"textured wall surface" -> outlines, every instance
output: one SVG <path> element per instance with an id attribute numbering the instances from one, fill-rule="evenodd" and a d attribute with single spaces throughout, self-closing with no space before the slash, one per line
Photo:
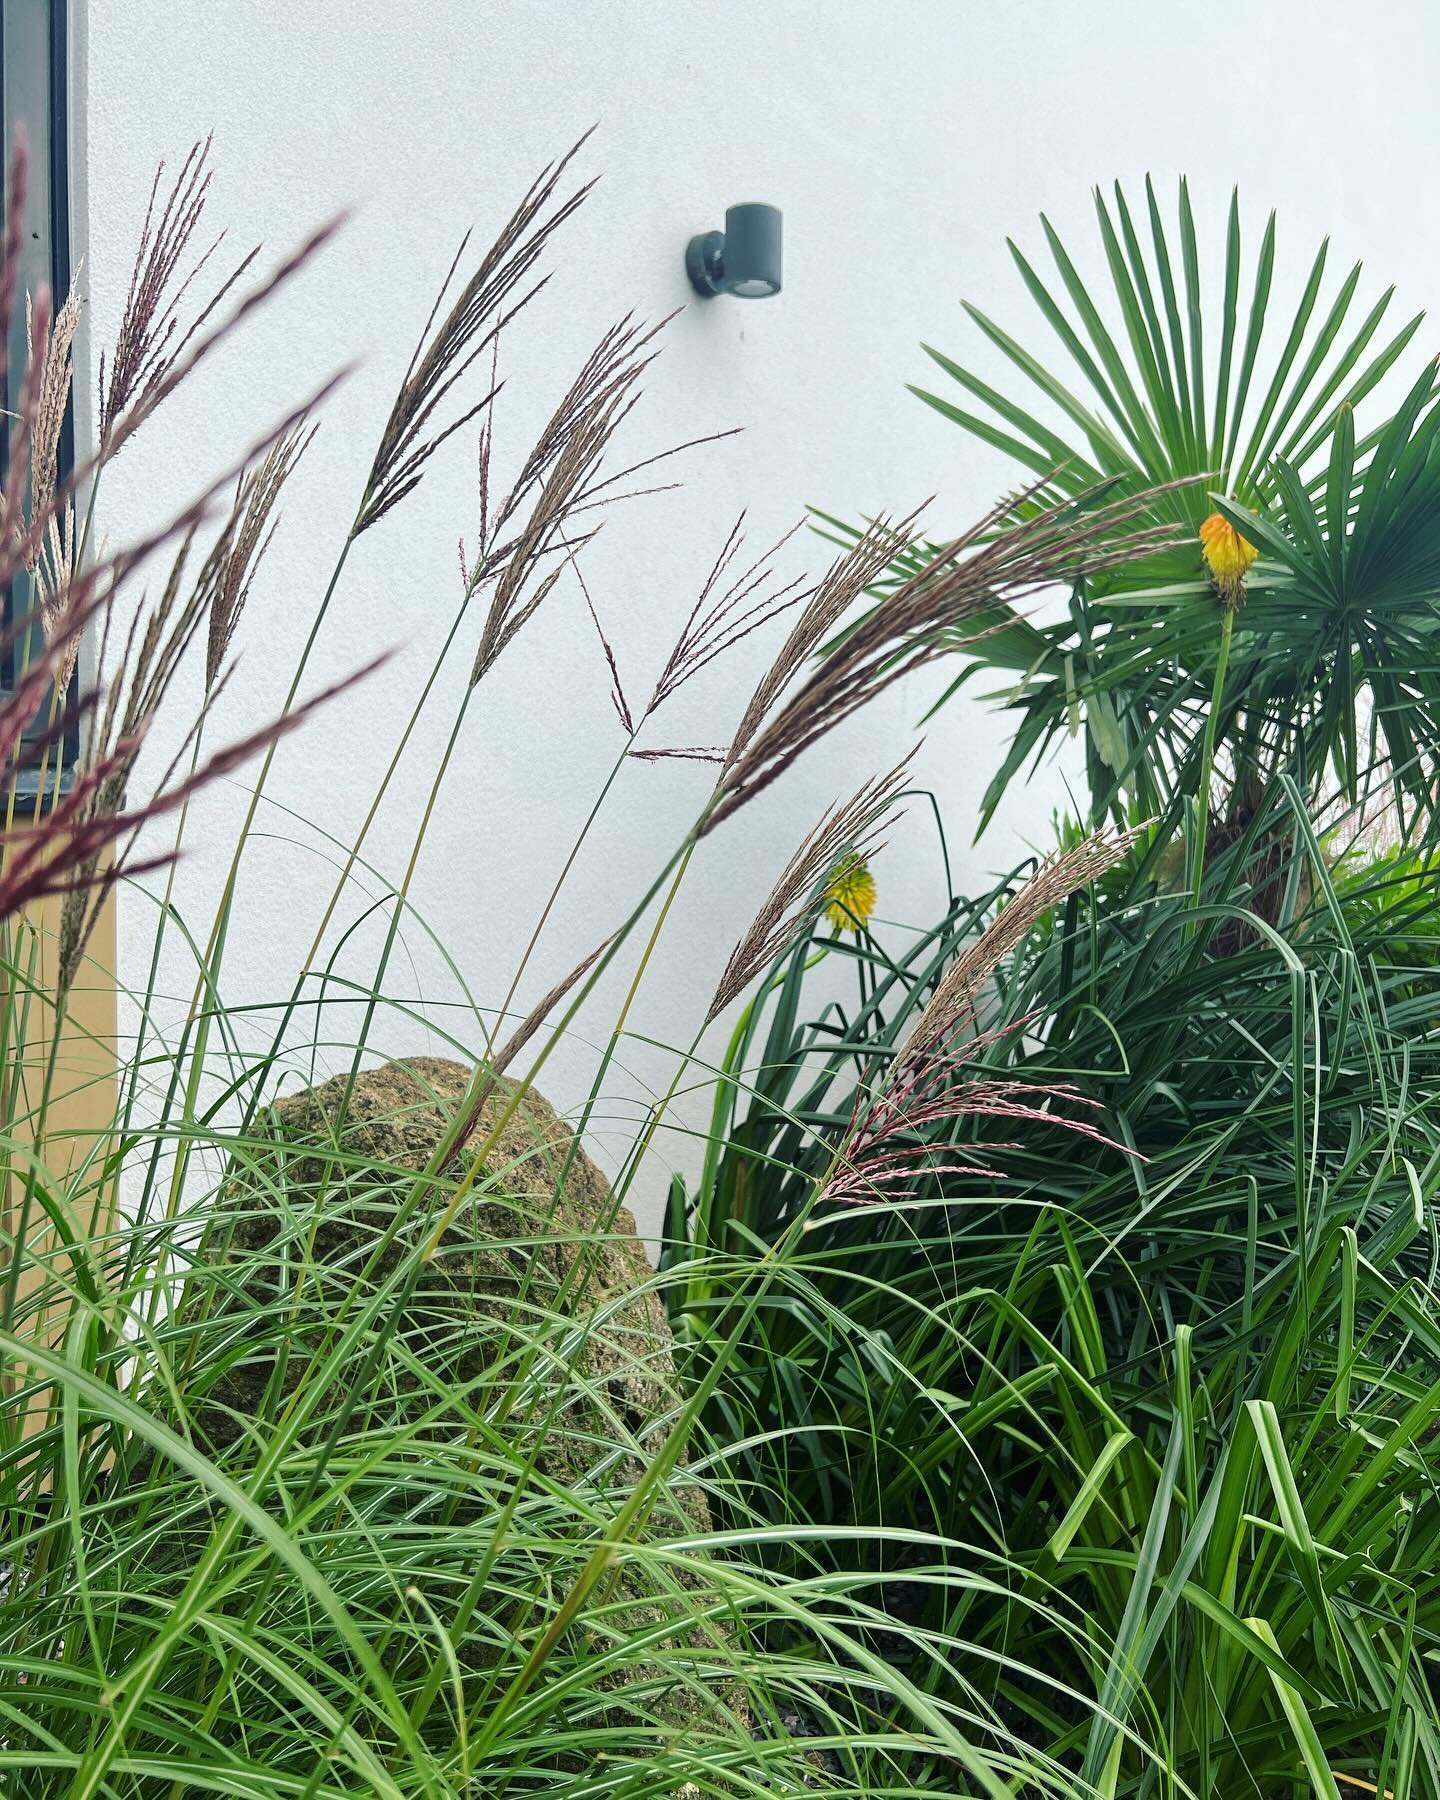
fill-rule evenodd
<path id="1" fill-rule="evenodd" d="M 239 637 L 241 664 L 213 730 L 237 733 L 276 707 L 344 535 L 395 383 L 462 230 L 494 228 L 539 165 L 597 122 L 581 166 L 604 179 L 560 243 L 552 288 L 506 341 L 497 457 L 518 453 L 602 328 L 628 308 L 655 317 L 687 302 L 682 246 L 738 198 L 770 199 L 786 211 L 786 293 L 775 302 L 690 304 L 672 326 L 628 438 L 637 454 L 733 424 L 745 434 L 686 459 L 684 487 L 618 513 L 584 562 L 588 583 L 631 684 L 645 690 L 729 525 L 743 508 L 758 547 L 814 503 L 850 516 L 934 496 L 933 527 L 963 524 L 1012 479 L 1010 468 L 905 394 L 905 381 L 929 379 L 919 341 L 975 352 L 962 295 L 1042 346 L 1004 238 L 1041 254 L 1040 209 L 1089 252 L 1091 184 L 1189 173 L 1203 232 L 1214 245 L 1236 180 L 1254 233 L 1276 206 L 1286 291 L 1328 230 L 1338 272 L 1365 258 L 1364 297 L 1395 281 L 1407 313 L 1440 292 L 1440 247 L 1416 200 L 1432 186 L 1439 15 L 1422 3 L 1355 7 L 1323 0 L 1190 7 L 855 0 L 361 0 L 299 7 L 290 0 L 92 0 L 79 10 L 78 195 L 92 353 L 113 338 L 153 164 L 214 131 L 213 219 L 275 258 L 338 207 L 353 213 L 341 238 L 125 451 L 101 494 L 102 525 L 115 542 L 161 515 L 325 374 L 357 360 L 294 487 Z M 579 593 L 567 582 L 505 659 L 469 721 L 431 831 L 393 984 L 428 1016 L 388 1010 L 374 1026 L 377 1055 L 479 1042 L 458 977 L 481 1006 L 500 1000 L 543 898 L 619 746 L 604 668 Z M 457 440 L 421 491 L 358 545 L 314 662 L 316 684 L 391 645 L 395 661 L 282 750 L 244 879 L 223 982 L 230 1001 L 262 1008 L 284 997 L 328 896 L 335 852 L 359 821 L 458 599 L 457 537 L 474 533 L 473 441 Z M 735 934 L 816 812 L 895 756 L 944 677 L 936 673 L 857 720 L 703 849 L 660 941 L 634 1030 L 662 1042 L 687 1042 Z M 613 923 L 695 809 L 705 772 L 665 763 L 629 768 L 580 858 L 520 996 L 533 1000 Z M 919 773 L 937 794 L 963 885 L 1045 837 L 1064 771 L 1044 771 L 974 850 L 973 815 L 1003 739 L 981 703 L 967 700 L 929 725 Z M 449 669 L 367 851 L 378 870 L 397 878 L 469 658 Z M 185 916 L 204 928 L 244 810 L 243 784 L 207 796 L 196 811 L 178 889 Z M 933 827 L 917 809 L 878 868 L 883 914 L 923 923 L 945 904 Z M 725 734 L 767 650 L 757 639 L 676 702 L 671 741 L 713 743 Z M 629 1108 L 671 1065 L 639 1039 L 626 1044 L 591 1136 L 602 1160 L 623 1142 Z M 610 983 L 542 1083 L 562 1107 L 580 1100 L 621 989 Z M 120 912 L 121 979 L 143 983 L 154 908 L 127 891 Z M 664 1140 L 646 1189 L 658 1201 L 665 1159 L 692 1163 L 693 1144 Z M 820 565 L 824 548 L 801 534 L 784 553 L 789 569 Z M 161 981 L 182 1008 L 194 971 L 176 955 Z M 338 1009 L 326 1029 L 343 1044 L 355 1024 Z M 373 924 L 352 941 L 360 971 Z"/>

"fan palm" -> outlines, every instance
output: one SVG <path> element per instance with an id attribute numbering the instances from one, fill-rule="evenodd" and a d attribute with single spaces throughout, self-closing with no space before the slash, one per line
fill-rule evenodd
<path id="1" fill-rule="evenodd" d="M 1013 241 L 1010 250 L 1032 301 L 1080 380 L 1060 375 L 972 303 L 966 314 L 1019 379 L 1012 393 L 933 348 L 927 354 L 964 393 L 963 404 L 916 386 L 925 403 L 1018 463 L 1030 484 L 1017 509 L 1028 513 L 1103 492 L 1151 490 L 1154 519 L 1188 526 L 1181 546 L 1074 588 L 1065 617 L 1047 626 L 1002 607 L 967 649 L 967 666 L 950 691 L 980 670 L 1003 671 L 1015 726 L 1008 754 L 986 797 L 982 826 L 1015 774 L 1068 733 L 1083 731 L 1093 813 L 1160 813 L 1178 828 L 1218 767 L 1229 774 L 1227 810 L 1244 816 L 1283 767 L 1313 796 L 1334 781 L 1354 800 L 1387 785 L 1408 829 L 1429 824 L 1440 723 L 1440 536 L 1434 364 L 1419 369 L 1395 411 L 1384 410 L 1384 383 L 1414 341 L 1423 314 L 1388 332 L 1389 288 L 1358 319 L 1359 263 L 1328 293 L 1329 240 L 1318 247 L 1291 318 L 1275 324 L 1276 227 L 1273 213 L 1248 264 L 1237 196 L 1230 201 L 1217 289 L 1207 287 L 1188 186 L 1182 179 L 1170 224 L 1148 180 L 1142 209 L 1132 209 L 1121 187 L 1094 200 L 1110 295 L 1093 296 L 1053 225 L 1040 221 L 1059 281 L 1048 283 Z M 1227 625 L 1202 556 L 1198 527 L 1216 511 L 1261 552 L 1246 580 L 1247 604 Z M 1221 318 L 1206 336 L 1206 308 L 1218 290 Z M 922 548 L 897 574 L 944 546 Z"/>

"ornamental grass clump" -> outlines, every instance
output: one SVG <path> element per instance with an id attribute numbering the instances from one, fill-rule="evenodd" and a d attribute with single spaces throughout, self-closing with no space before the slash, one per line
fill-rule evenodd
<path id="1" fill-rule="evenodd" d="M 586 603 L 584 562 L 595 530 L 640 501 L 676 448 L 629 448 L 664 329 L 628 318 L 600 332 L 529 445 L 503 445 L 494 424 L 505 327 L 545 295 L 552 241 L 585 201 L 573 151 L 543 173 L 464 275 L 464 244 L 399 382 L 280 708 L 234 742 L 207 749 L 213 706 L 294 530 L 330 376 L 138 544 L 100 549 L 107 465 L 337 228 L 326 226 L 263 278 L 252 254 L 208 286 L 209 143 L 152 190 L 119 337 L 101 362 L 99 443 L 76 470 L 50 470 L 68 341 L 40 294 L 11 442 L 0 581 L 31 574 L 39 631 L 13 627 L 21 677 L 0 708 L 11 795 L 0 870 L 6 1267 L 0 1307 L 5 1404 L 0 1413 L 0 1784 L 29 1800 L 213 1792 L 264 1796 L 681 1795 L 1073 1792 L 1073 1727 L 1017 1732 L 1007 1688 L 1064 1695 L 1024 1649 L 969 1630 L 980 1597 L 1013 1592 L 1016 1617 L 1110 1654 L 965 1521 L 823 1520 L 778 1482 L 788 1422 L 761 1458 L 731 1400 L 758 1333 L 813 1306 L 812 1223 L 902 1216 L 885 1195 L 917 1101 L 928 1118 L 1017 1137 L 1056 1126 L 1055 1095 L 1089 1103 L 1083 1081 L 988 1079 L 977 1105 L 965 1055 L 906 1049 L 856 1122 L 795 1114 L 794 1207 L 773 1238 L 714 1234 L 650 1266 L 627 1203 L 686 1086 L 737 1093 L 745 1075 L 706 1062 L 704 1028 L 742 1003 L 746 1018 L 828 918 L 870 926 L 867 876 L 911 775 L 898 750 L 798 846 L 753 923 L 716 921 L 737 944 L 707 1010 L 606 1181 L 585 1148 L 667 920 L 687 900 L 686 875 L 761 791 L 895 680 L 1057 578 L 1097 579 L 1173 538 L 1142 517 L 1146 496 L 1093 496 L 1040 524 L 995 511 L 948 546 L 939 569 L 864 601 L 893 558 L 915 549 L 915 520 L 873 526 L 814 583 L 773 572 L 787 540 L 752 562 L 728 535 L 643 709 L 629 707 L 608 644 L 601 660 L 626 735 L 502 995 L 425 1020 L 388 979 L 457 743 L 484 724 L 505 651 L 543 605 Z M 330 750 L 310 718 L 346 681 L 309 694 L 308 667 L 332 631 L 363 680 L 384 647 L 355 644 L 346 586 L 388 520 L 467 430 L 478 439 L 478 518 L 462 539 L 459 591 L 415 696 L 366 688 L 393 749 L 360 825 L 317 892 L 266 893 L 249 862 L 283 737 L 303 727 L 317 791 Z M 714 726 L 712 781 L 677 840 L 623 880 L 599 944 L 525 1012 L 513 1002 L 549 956 L 552 911 L 617 782 L 679 779 L 694 751 L 651 743 L 655 715 L 692 675 L 770 633 L 781 637 L 747 704 Z M 77 1132 L 55 1088 L 94 966 L 97 910 L 117 887 L 152 897 L 159 886 L 151 959 L 111 1113 Z M 370 829 L 438 689 L 453 708 L 402 868 L 382 875 L 380 949 L 367 953 Z M 262 1003 L 231 1001 L 234 938 L 314 899 L 313 948 Z M 195 915 L 184 853 L 209 784 L 244 771 L 251 790 L 212 913 Z M 582 1010 L 593 1051 L 587 1097 L 562 1120 L 539 1085 Z M 1011 908 L 1024 930 L 1119 853 L 1099 839 Z M 936 1601 L 893 1654 L 893 1609 L 873 1589 L 878 1550 Z M 178 708 L 192 663 L 198 702 L 172 768 L 151 771 L 153 720 Z M 17 805 L 22 733 L 37 718 L 53 776 L 30 818 Z M 13 306 L 24 155 L 16 154 L 0 304 Z M 194 969 L 189 1001 L 170 1025 L 159 972 L 180 956 Z M 607 971 L 629 976 L 614 1022 L 594 1023 Z M 837 932 L 817 954 L 873 953 L 870 929 Z M 807 1374 L 776 1360 L 769 1374 L 802 1405 Z M 996 975 L 995 939 L 963 968 Z M 344 1033 L 316 1022 L 339 990 Z M 861 1360 L 885 1368 L 893 1352 L 877 1335 Z"/>

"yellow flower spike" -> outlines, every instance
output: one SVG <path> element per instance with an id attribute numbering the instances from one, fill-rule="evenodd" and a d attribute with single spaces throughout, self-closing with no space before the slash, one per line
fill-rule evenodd
<path id="1" fill-rule="evenodd" d="M 877 896 L 876 884 L 868 866 L 864 861 L 852 856 L 837 863 L 825 891 L 825 917 L 836 931 L 850 930 L 857 932 L 866 926 L 875 909 Z"/>
<path id="2" fill-rule="evenodd" d="M 1211 514 L 1199 527 L 1202 555 L 1222 604 L 1233 609 L 1243 603 L 1245 592 L 1244 576 L 1259 554 L 1256 547 L 1240 534 L 1219 511 Z"/>

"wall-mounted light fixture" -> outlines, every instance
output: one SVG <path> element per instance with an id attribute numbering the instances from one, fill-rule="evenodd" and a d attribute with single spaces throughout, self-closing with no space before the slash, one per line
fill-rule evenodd
<path id="1" fill-rule="evenodd" d="M 782 215 L 778 208 L 764 203 L 745 203 L 727 208 L 724 232 L 713 231 L 692 237 L 686 249 L 686 266 L 692 286 L 704 297 L 728 294 L 743 298 L 769 297 L 780 292 L 782 283 Z"/>

